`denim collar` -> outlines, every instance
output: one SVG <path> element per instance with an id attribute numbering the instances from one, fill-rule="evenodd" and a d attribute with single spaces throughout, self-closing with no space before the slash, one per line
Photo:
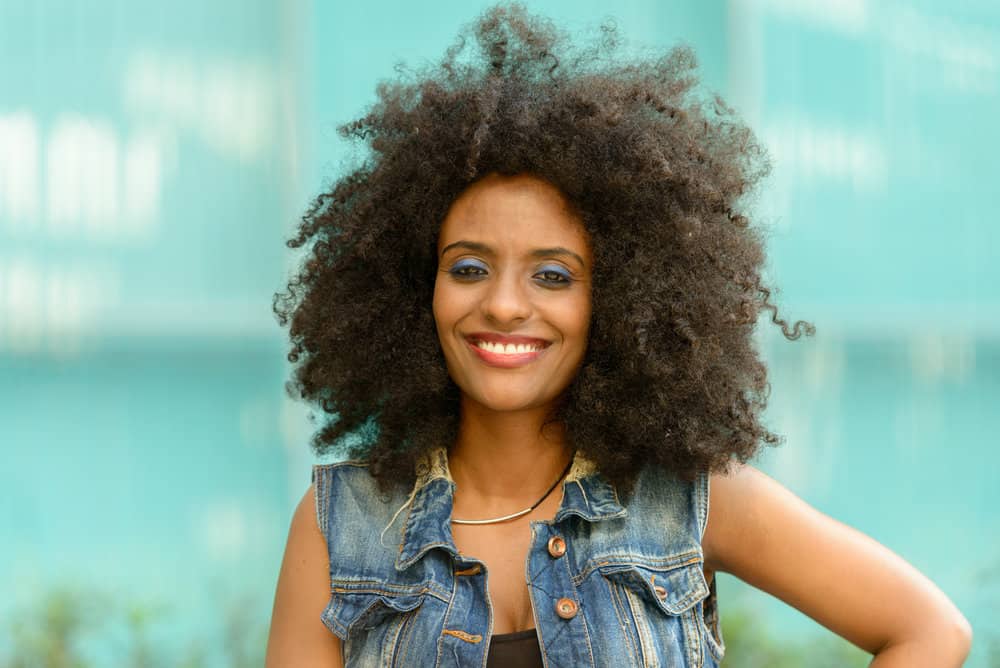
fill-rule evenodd
<path id="1" fill-rule="evenodd" d="M 441 548 L 455 556 L 459 556 L 454 544 L 450 523 L 455 482 L 449 473 L 446 448 L 440 447 L 430 452 L 418 463 L 416 471 L 417 478 L 410 496 L 410 508 L 403 526 L 401 543 L 395 566 L 400 571 L 409 568 L 435 547 Z M 555 524 L 574 514 L 589 522 L 626 517 L 627 512 L 620 502 L 615 488 L 600 475 L 594 463 L 587 459 L 578 451 L 563 486 L 563 500 L 554 518 Z"/>

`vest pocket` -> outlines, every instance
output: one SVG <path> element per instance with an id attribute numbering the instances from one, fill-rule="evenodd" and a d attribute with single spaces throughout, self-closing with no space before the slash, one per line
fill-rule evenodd
<path id="1" fill-rule="evenodd" d="M 715 656 L 715 647 L 708 646 L 712 657 L 706 657 L 706 646 L 710 643 L 700 603 L 710 594 L 700 560 L 670 568 L 654 567 L 642 564 L 606 564 L 598 569 L 611 584 L 617 608 L 626 626 L 631 626 L 643 666 L 652 667 L 681 665 L 696 668 L 717 665 L 722 655 Z"/>
<path id="2" fill-rule="evenodd" d="M 399 594 L 380 591 L 362 591 L 340 588 L 334 585 L 330 602 L 322 615 L 323 623 L 342 639 L 345 666 L 388 666 L 405 665 L 402 658 L 405 653 L 409 629 L 425 598 L 425 594 Z"/>

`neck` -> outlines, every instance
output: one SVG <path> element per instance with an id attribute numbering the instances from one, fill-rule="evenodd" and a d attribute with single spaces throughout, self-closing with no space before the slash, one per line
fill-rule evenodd
<path id="1" fill-rule="evenodd" d="M 546 408 L 498 414 L 463 400 L 461 421 L 458 437 L 449 452 L 449 469 L 456 484 L 456 500 L 477 507 L 479 516 L 493 511 L 512 512 L 532 503 L 551 486 L 572 458 L 572 451 L 566 441 L 563 426 L 557 423 L 543 426 L 547 412 Z"/>

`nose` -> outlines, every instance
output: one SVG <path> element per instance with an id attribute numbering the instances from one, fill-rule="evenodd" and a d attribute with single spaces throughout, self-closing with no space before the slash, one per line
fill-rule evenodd
<path id="1" fill-rule="evenodd" d="M 530 296 L 518 276 L 515 272 L 503 272 L 497 277 L 490 281 L 481 303 L 481 308 L 486 319 L 496 324 L 501 325 L 527 319 L 530 315 L 532 307 Z"/>

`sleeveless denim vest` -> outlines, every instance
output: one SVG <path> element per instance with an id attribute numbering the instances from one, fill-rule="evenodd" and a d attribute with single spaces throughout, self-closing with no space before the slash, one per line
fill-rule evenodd
<path id="1" fill-rule="evenodd" d="M 615 490 L 579 452 L 564 483 L 562 504 L 552 521 L 530 521 L 531 541 L 525 569 L 544 664 L 550 668 L 653 666 L 685 668 L 717 668 L 725 651 L 718 624 L 714 579 L 711 588 L 704 579 L 701 541 L 708 515 L 708 476 L 690 484 L 660 473 L 643 471 L 627 505 L 622 505 Z M 324 624 L 341 639 L 346 667 L 484 667 L 493 627 L 486 568 L 482 562 L 459 553 L 453 542 L 450 521 L 455 484 L 448 471 L 446 451 L 441 447 L 419 466 L 413 492 L 381 496 L 364 462 L 351 461 L 313 466 L 317 521 L 329 548 L 331 598 L 321 617 Z"/>

